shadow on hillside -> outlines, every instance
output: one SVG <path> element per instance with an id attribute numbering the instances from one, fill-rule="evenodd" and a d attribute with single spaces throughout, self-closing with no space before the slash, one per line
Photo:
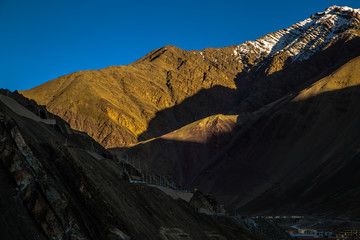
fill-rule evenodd
<path id="1" fill-rule="evenodd" d="M 150 121 L 147 131 L 140 135 L 138 139 L 141 141 L 161 136 L 162 135 L 173 131 L 193 122 L 212 115 L 229 113 L 236 99 L 236 91 L 237 90 L 221 86 L 214 86 L 213 88 L 200 90 L 199 92 L 176 105 L 158 112 L 154 118 Z"/>
<path id="2" fill-rule="evenodd" d="M 360 86 L 355 86 L 323 93 L 300 101 L 288 103 L 285 107 L 267 117 L 259 119 L 252 130 L 237 136 L 230 148 L 223 151 L 223 156 L 232 159 L 226 167 L 219 169 L 215 162 L 201 173 L 198 181 L 205 185 L 210 178 L 215 183 L 212 188 L 220 190 L 222 196 L 236 194 L 230 187 L 226 188 L 232 182 L 241 181 L 256 182 L 256 179 L 236 178 L 236 172 L 240 163 L 245 162 L 254 169 L 259 168 L 271 177 L 272 187 L 258 195 L 243 205 L 233 202 L 232 208 L 240 208 L 243 214 L 264 214 L 305 215 L 310 214 L 317 215 L 341 215 L 355 217 L 359 217 L 360 209 L 356 203 L 359 199 L 360 189 L 357 184 L 360 180 L 358 147 L 360 143 L 358 136 L 360 132 L 360 128 L 358 124 L 360 120 L 360 111 L 357 105 L 360 100 Z M 226 174 L 227 178 L 218 178 L 214 180 L 215 174 L 221 176 Z M 246 196 L 247 192 L 237 192 L 238 195 Z M 255 188 L 255 185 L 248 185 L 249 189 Z"/>
<path id="3" fill-rule="evenodd" d="M 202 169 L 214 155 L 228 144 L 231 140 L 233 136 L 233 132 L 226 132 L 224 133 L 220 133 L 210 137 L 204 142 L 187 141 L 181 140 L 158 138 L 144 144 L 139 144 L 134 147 L 127 150 L 123 155 L 134 161 L 136 166 L 140 166 L 144 170 L 148 169 L 157 174 L 168 177 L 173 180 L 178 184 L 187 189 L 193 189 L 194 186 L 189 185 L 193 177 L 197 176 Z"/>

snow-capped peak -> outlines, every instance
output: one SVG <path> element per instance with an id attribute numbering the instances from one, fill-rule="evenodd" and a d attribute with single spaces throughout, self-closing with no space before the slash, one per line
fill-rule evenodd
<path id="1" fill-rule="evenodd" d="M 328 7 L 324 12 L 320 12 L 319 14 L 323 13 L 324 14 L 329 14 L 331 12 L 355 12 L 360 13 L 360 9 L 356 9 L 349 7 L 346 6 L 342 7 L 335 5 Z"/>
<path id="2" fill-rule="evenodd" d="M 331 6 L 323 12 L 319 12 L 312 16 L 285 29 L 276 31 L 275 33 L 270 33 L 253 41 L 248 41 L 238 45 L 234 51 L 233 55 L 241 61 L 244 56 L 250 53 L 254 54 L 258 57 L 266 57 L 271 56 L 285 50 L 292 58 L 292 61 L 302 61 L 311 57 L 314 53 L 323 49 L 334 39 L 335 39 L 343 32 L 352 27 L 354 22 L 360 23 L 360 9 L 355 9 L 348 7 Z"/>

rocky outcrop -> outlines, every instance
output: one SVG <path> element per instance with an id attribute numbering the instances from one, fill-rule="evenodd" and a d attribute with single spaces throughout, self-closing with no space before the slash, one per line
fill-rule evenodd
<path id="1" fill-rule="evenodd" d="M 26 143 L 19 129 L 13 119 L 3 112 L 2 113 L 1 129 L 3 138 L 2 147 L 2 162 L 9 172 L 16 184 L 17 188 L 17 193 L 30 213 L 34 218 L 36 223 L 41 229 L 44 235 L 49 238 L 62 239 L 67 235 L 72 238 L 77 239 L 84 239 L 84 235 L 79 232 L 79 225 L 74 219 L 74 214 L 69 209 L 70 199 L 60 193 L 53 179 L 49 178 L 48 174 L 44 169 L 44 167 Z"/>

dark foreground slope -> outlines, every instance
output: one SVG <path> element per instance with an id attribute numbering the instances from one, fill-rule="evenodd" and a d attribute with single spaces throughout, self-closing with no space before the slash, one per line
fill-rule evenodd
<path id="1" fill-rule="evenodd" d="M 1 94 L 0 109 L 0 129 L 1 139 L 0 150 L 1 154 L 0 169 L 1 178 L 0 189 L 0 208 L 1 214 L 0 235 L 1 239 L 256 239 L 244 230 L 225 218 L 217 218 L 196 213 L 186 201 L 173 199 L 156 188 L 138 184 L 131 184 L 125 180 L 124 169 L 113 160 L 106 158 L 107 153 L 104 149 L 85 134 L 70 129 L 67 123 L 55 116 L 56 125 L 49 125 L 20 115 L 12 110 L 16 109 L 21 114 L 26 111 L 14 105 L 10 107 L 3 103 L 8 99 Z M 9 96 L 32 110 L 37 110 L 38 106 L 17 94 L 13 93 Z M 43 112 L 51 123 L 53 117 L 50 113 Z M 85 149 L 94 149 L 90 151 Z"/>

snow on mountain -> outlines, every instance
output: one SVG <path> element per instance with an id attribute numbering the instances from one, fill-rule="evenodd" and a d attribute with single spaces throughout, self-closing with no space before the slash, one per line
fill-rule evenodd
<path id="1" fill-rule="evenodd" d="M 355 9 L 348 7 L 331 6 L 323 12 L 319 12 L 312 16 L 285 29 L 276 31 L 275 33 L 270 33 L 253 41 L 247 41 L 237 46 L 233 53 L 236 58 L 241 61 L 248 54 L 256 54 L 257 57 L 270 57 L 282 51 L 286 51 L 292 59 L 292 61 L 302 61 L 311 57 L 314 53 L 323 49 L 334 39 L 338 37 L 343 32 L 351 28 L 354 22 L 360 23 L 360 9 Z"/>

